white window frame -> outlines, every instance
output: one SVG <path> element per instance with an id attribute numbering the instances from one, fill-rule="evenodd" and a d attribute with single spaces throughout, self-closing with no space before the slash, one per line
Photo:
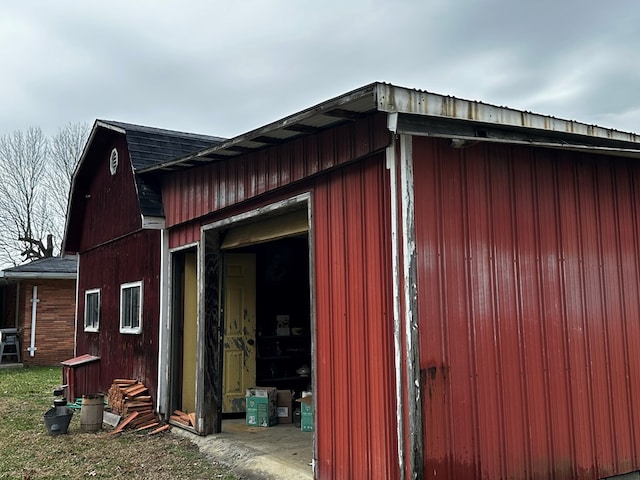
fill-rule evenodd
<path id="1" fill-rule="evenodd" d="M 101 299 L 101 289 L 99 288 L 85 290 L 84 321 L 84 332 L 98 332 L 100 325 Z M 88 297 L 97 293 L 97 318 L 94 325 L 89 325 L 88 322 L 89 313 L 88 306 Z"/>
<path id="2" fill-rule="evenodd" d="M 121 284 L 120 288 L 120 333 L 127 334 L 140 334 L 142 331 L 142 321 L 143 299 L 143 285 L 142 281 Z M 138 326 L 124 326 L 125 314 L 124 296 L 126 290 L 134 289 L 135 288 L 139 288 L 139 302 L 137 316 Z"/>

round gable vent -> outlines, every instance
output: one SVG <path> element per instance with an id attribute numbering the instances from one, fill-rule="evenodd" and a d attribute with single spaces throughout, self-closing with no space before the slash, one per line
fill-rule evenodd
<path id="1" fill-rule="evenodd" d="M 111 175 L 115 175 L 118 165 L 118 152 L 116 148 L 113 148 L 110 155 L 109 166 Z"/>

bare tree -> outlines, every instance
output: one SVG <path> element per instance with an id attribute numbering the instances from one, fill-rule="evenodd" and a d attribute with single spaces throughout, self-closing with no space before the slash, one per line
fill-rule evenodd
<path id="1" fill-rule="evenodd" d="M 52 256 L 59 252 L 63 234 L 71 179 L 90 128 L 85 124 L 69 124 L 64 127 L 50 140 L 45 137 L 39 128 L 31 127 L 24 132 L 19 131 L 0 137 L 0 265 L 17 265 L 23 261 Z"/>
<path id="2" fill-rule="evenodd" d="M 0 229 L 1 234 L 0 247 L 5 257 L 3 260 L 8 261 L 14 265 L 18 263 L 15 252 L 27 259 L 43 256 L 46 252 L 41 252 L 42 240 L 49 223 L 48 218 L 39 211 L 43 203 L 44 191 L 42 187 L 43 176 L 48 156 L 48 141 L 39 128 L 31 127 L 24 132 L 20 131 L 0 137 Z"/>
<path id="3" fill-rule="evenodd" d="M 55 136 L 50 141 L 50 159 L 46 166 L 45 185 L 48 192 L 48 209 L 52 217 L 54 224 L 51 232 L 54 236 L 56 248 L 59 250 L 63 237 L 71 183 L 72 178 L 90 131 L 89 125 L 85 123 L 69 123 L 64 127 L 60 128 Z"/>

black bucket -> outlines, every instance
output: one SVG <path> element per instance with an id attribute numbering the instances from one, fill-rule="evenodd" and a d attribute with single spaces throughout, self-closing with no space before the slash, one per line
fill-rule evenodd
<path id="1" fill-rule="evenodd" d="M 52 435 L 66 434 L 73 415 L 73 410 L 66 408 L 66 413 L 62 414 L 58 413 L 56 408 L 52 408 L 44 414 L 44 419 L 45 425 L 49 434 Z"/>

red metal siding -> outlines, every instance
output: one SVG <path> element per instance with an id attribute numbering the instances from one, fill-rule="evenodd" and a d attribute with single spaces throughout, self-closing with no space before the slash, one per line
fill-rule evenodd
<path id="1" fill-rule="evenodd" d="M 86 353 L 101 357 L 100 364 L 101 389 L 106 393 L 114 378 L 132 378 L 142 381 L 149 389 L 155 401 L 157 390 L 157 375 L 159 306 L 160 232 L 148 229 L 80 255 L 79 276 L 77 354 L 81 355 Z M 135 281 L 143 281 L 143 305 L 142 334 L 119 334 L 119 318 L 120 284 Z M 94 288 L 101 288 L 101 305 L 99 333 L 84 332 L 84 291 Z"/>
<path id="2" fill-rule="evenodd" d="M 223 209 L 314 175 L 320 171 L 329 169 L 385 148 L 389 142 L 389 133 L 386 127 L 386 115 L 378 114 L 325 131 L 253 153 L 224 161 L 215 162 L 204 167 L 188 169 L 166 177 L 162 186 L 162 193 L 167 226 L 171 227 Z"/>
<path id="3" fill-rule="evenodd" d="M 79 236 L 77 251 L 81 252 L 100 244 L 141 228 L 140 211 L 125 136 L 111 132 L 103 132 L 100 138 L 95 141 L 89 154 L 82 165 L 83 171 L 77 175 L 73 201 L 77 203 L 74 208 L 83 215 L 73 224 L 82 226 L 82 232 L 70 232 L 72 239 L 68 241 L 74 244 Z M 111 175 L 109 168 L 109 156 L 115 146 L 118 150 L 120 161 L 115 175 Z"/>
<path id="4" fill-rule="evenodd" d="M 425 453 L 425 478 L 595 479 L 640 468 L 640 434 L 635 406 L 640 400 L 640 325 L 637 321 L 640 295 L 639 208 L 640 167 L 631 161 L 525 147 L 479 145 L 463 150 L 450 149 L 443 140 L 415 138 L 413 146 L 417 237 L 421 373 Z"/>
<path id="5" fill-rule="evenodd" d="M 384 155 L 378 155 L 322 177 L 317 181 L 313 196 L 315 268 L 316 272 L 316 315 L 317 415 L 318 478 L 381 479 L 396 479 L 399 474 L 397 454 L 393 341 L 393 322 L 390 263 L 388 174 L 384 167 Z"/>

